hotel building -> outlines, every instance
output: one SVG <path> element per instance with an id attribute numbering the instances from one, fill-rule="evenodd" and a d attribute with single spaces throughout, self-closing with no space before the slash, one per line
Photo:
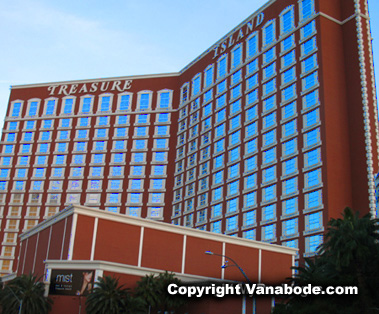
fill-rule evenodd
<path id="1" fill-rule="evenodd" d="M 375 177 L 378 171 L 378 125 L 370 27 L 367 0 L 271 0 L 250 16 L 178 73 L 26 85 L 12 87 L 0 145 L 0 188 L 1 242 L 0 271 L 3 275 L 17 271 L 19 246 L 17 236 L 72 204 L 98 208 L 127 215 L 157 220 L 207 231 L 299 248 L 298 258 L 314 255 L 330 218 L 339 216 L 346 205 L 376 216 Z"/>

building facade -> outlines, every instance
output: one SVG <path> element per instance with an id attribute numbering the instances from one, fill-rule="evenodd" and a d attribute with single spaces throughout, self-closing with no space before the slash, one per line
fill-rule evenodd
<path id="1" fill-rule="evenodd" d="M 10 273 L 17 268 L 18 235 L 71 204 L 80 204 L 132 216 L 153 219 L 207 231 L 299 248 L 299 258 L 314 255 L 317 247 L 322 241 L 328 219 L 339 216 L 346 205 L 376 216 L 375 176 L 378 171 L 378 122 L 369 18 L 367 0 L 273 0 L 268 2 L 178 73 L 28 85 L 12 87 L 1 143 L 0 182 L 1 234 L 2 242 L 0 271 L 4 274 Z"/>

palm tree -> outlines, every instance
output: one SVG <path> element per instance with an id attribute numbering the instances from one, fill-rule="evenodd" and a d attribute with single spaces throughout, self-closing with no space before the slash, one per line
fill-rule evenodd
<path id="1" fill-rule="evenodd" d="M 137 282 L 137 285 L 135 291 L 135 295 L 139 297 L 145 301 L 148 307 L 148 313 L 152 312 L 151 311 L 151 308 L 153 308 L 157 307 L 160 301 L 159 298 L 160 298 L 159 293 L 159 285 L 155 275 L 153 274 L 149 274 L 151 275 L 145 275 L 147 276 L 141 278 L 141 280 Z"/>
<path id="2" fill-rule="evenodd" d="M 359 296 L 361 300 L 362 313 L 367 313 L 372 306 L 370 299 L 370 292 L 365 277 L 366 269 L 372 259 L 373 256 L 378 256 L 379 250 L 378 242 L 379 238 L 379 219 L 371 219 L 370 215 L 366 215 L 360 219 L 358 212 L 354 213 L 350 208 L 346 208 L 342 214 L 343 218 L 331 219 L 328 225 L 328 231 L 325 236 L 325 241 L 320 248 L 320 253 L 330 260 L 335 267 L 337 271 L 352 271 L 358 285 L 359 291 Z"/>
<path id="3" fill-rule="evenodd" d="M 39 281 L 36 277 L 30 274 L 31 275 L 22 275 L 13 279 L 7 284 L 3 288 L 0 292 L 0 301 L 3 313 L 25 313 L 30 314 L 47 313 L 51 308 L 52 301 L 48 298 L 44 297 L 45 289 L 44 283 Z"/>
<path id="4" fill-rule="evenodd" d="M 103 313 L 106 314 L 110 314 L 127 313 L 127 302 L 130 296 L 129 297 L 128 289 L 124 287 L 124 285 L 119 286 L 118 279 L 108 276 L 103 277 L 99 277 L 99 281 L 97 282 L 95 287 L 92 292 L 87 296 L 86 303 L 86 309 L 87 313 L 92 314 L 99 314 Z"/>

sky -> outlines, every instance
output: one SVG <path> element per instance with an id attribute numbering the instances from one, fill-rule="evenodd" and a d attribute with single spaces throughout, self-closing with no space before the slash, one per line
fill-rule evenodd
<path id="1" fill-rule="evenodd" d="M 0 125 L 2 125 L 6 113 L 11 85 L 29 84 L 62 81 L 160 73 L 178 72 L 264 4 L 266 0 L 139 0 L 67 0 L 63 1 L 51 0 L 0 0 Z M 379 0 L 368 0 L 370 13 L 373 42 L 374 62 L 377 66 L 375 78 L 379 78 Z"/>

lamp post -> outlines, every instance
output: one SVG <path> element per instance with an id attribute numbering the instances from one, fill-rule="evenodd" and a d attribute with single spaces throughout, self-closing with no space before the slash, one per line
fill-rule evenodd
<path id="1" fill-rule="evenodd" d="M 227 256 L 222 254 L 218 254 L 211 251 L 206 251 L 205 254 L 209 255 L 213 255 L 223 257 L 229 259 L 227 260 L 225 261 L 224 265 L 221 266 L 221 268 L 226 268 L 230 266 L 235 266 L 238 268 L 247 281 L 248 283 L 252 283 L 251 282 L 244 271 L 243 270 L 237 263 L 237 262 L 230 257 Z M 229 265 L 228 260 L 232 261 L 234 264 Z"/>

